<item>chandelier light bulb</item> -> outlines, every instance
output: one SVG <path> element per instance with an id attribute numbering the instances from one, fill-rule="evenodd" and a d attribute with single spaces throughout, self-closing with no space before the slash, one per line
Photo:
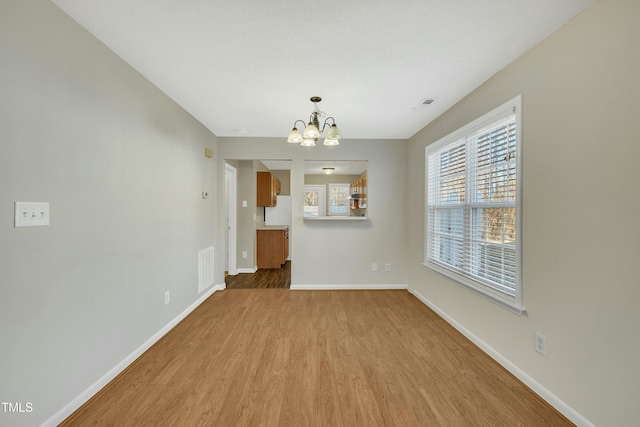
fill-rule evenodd
<path id="1" fill-rule="evenodd" d="M 317 138 L 321 135 L 317 127 L 311 122 L 309 122 L 303 133 L 304 138 Z"/>
<path id="2" fill-rule="evenodd" d="M 324 141 L 324 145 L 331 146 L 339 145 L 339 141 L 342 137 L 342 136 L 336 124 L 334 123 L 330 128 Z"/>
<path id="3" fill-rule="evenodd" d="M 300 143 L 303 141 L 303 137 L 301 133 L 298 131 L 297 127 L 294 127 L 289 135 L 287 139 L 287 142 L 292 143 Z"/>
<path id="4" fill-rule="evenodd" d="M 300 145 L 302 146 L 311 147 L 316 145 L 315 140 L 312 138 L 304 138 Z"/>

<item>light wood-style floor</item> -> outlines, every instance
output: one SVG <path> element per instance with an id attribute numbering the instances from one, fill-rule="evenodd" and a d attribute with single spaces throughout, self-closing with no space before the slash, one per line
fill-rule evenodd
<path id="1" fill-rule="evenodd" d="M 570 426 L 569 422 L 424 305 L 406 291 L 293 291 L 286 289 L 221 290 L 213 295 L 97 395 L 64 422 L 63 426 L 109 425 L 118 426 L 491 426 Z"/>
<path id="2" fill-rule="evenodd" d="M 291 280 L 291 261 L 287 261 L 281 268 L 269 269 L 259 269 L 254 273 L 240 273 L 236 275 L 225 275 L 225 284 L 227 289 L 246 289 L 269 288 L 290 288 Z"/>

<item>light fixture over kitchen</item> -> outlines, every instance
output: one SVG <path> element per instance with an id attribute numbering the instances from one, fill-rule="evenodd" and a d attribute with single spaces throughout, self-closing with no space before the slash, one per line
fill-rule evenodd
<path id="1" fill-rule="evenodd" d="M 331 167 L 324 167 L 322 169 L 325 174 L 332 174 L 335 170 L 335 168 Z"/>
<path id="2" fill-rule="evenodd" d="M 303 133 L 301 134 L 297 127 L 297 123 L 300 122 L 304 125 L 304 120 L 296 120 L 294 126 L 287 139 L 288 143 L 298 143 L 302 146 L 314 146 L 326 128 L 329 127 L 326 135 L 323 144 L 329 146 L 339 145 L 339 141 L 342 137 L 333 117 L 327 117 L 324 121 L 321 129 L 319 123 L 319 117 L 324 117 L 325 113 L 319 110 L 317 103 L 323 99 L 318 96 L 314 96 L 309 99 L 316 105 L 311 113 L 309 121 L 305 128 Z M 328 123 L 330 119 L 332 123 Z"/>

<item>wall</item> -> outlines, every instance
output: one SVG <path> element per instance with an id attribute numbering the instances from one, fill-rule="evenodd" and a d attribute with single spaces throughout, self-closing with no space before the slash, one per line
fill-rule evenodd
<path id="1" fill-rule="evenodd" d="M 0 255 L 0 401 L 32 403 L 32 412 L 17 414 L 0 413 L 0 425 L 23 426 L 40 425 L 72 401 L 198 299 L 197 251 L 215 243 L 217 190 L 216 137 L 47 0 L 5 0 L 0 3 Z M 51 203 L 50 227 L 13 228 L 14 201 L 39 201 Z M 214 150 L 214 160 L 204 157 L 205 146 Z M 164 290 L 171 291 L 171 304 L 164 306 Z M 202 190 L 210 192 L 208 200 L 201 197 Z"/>
<path id="2" fill-rule="evenodd" d="M 281 184 L 281 190 L 279 195 L 285 196 L 291 194 L 290 189 L 290 170 L 270 170 L 279 180 Z"/>
<path id="3" fill-rule="evenodd" d="M 290 184 L 293 210 L 291 234 L 292 272 L 292 286 L 317 286 L 325 288 L 343 285 L 370 287 L 394 285 L 407 286 L 407 247 L 406 208 L 408 204 L 407 181 L 407 141 L 397 140 L 345 140 L 337 147 L 316 146 L 312 149 L 286 143 L 284 138 L 220 138 L 218 143 L 220 165 L 226 159 L 292 160 L 291 180 Z M 349 222 L 310 222 L 303 219 L 304 160 L 368 160 L 369 206 L 369 221 Z M 371 262 L 378 262 L 380 266 L 387 263 L 392 263 L 392 272 L 387 272 L 381 267 L 378 272 L 371 272 Z M 225 244 L 220 238 L 218 244 Z"/>
<path id="4" fill-rule="evenodd" d="M 256 207 L 256 182 L 254 166 L 254 161 L 238 161 L 239 167 L 238 171 L 237 202 L 237 241 L 236 252 L 237 266 L 241 271 L 251 270 L 256 267 L 256 247 L 255 216 L 258 209 Z M 242 258 L 242 251 L 247 251 L 247 258 Z M 247 207 L 242 206 L 242 201 L 247 201 Z"/>
<path id="5" fill-rule="evenodd" d="M 360 178 L 360 175 L 330 175 L 322 174 L 314 175 L 308 174 L 310 175 L 305 175 L 304 181 L 305 185 L 327 185 L 331 183 L 345 183 L 350 184 L 356 181 Z"/>
<path id="6" fill-rule="evenodd" d="M 638 195 L 640 147 L 638 140 L 640 50 L 635 46 L 640 38 L 640 3 L 630 0 L 600 0 L 465 98 L 411 139 L 409 150 L 409 186 L 413 208 L 409 215 L 409 282 L 420 294 L 565 404 L 565 412 L 572 413 L 579 425 L 624 426 L 637 425 L 637 400 L 640 395 L 640 342 L 638 336 L 640 288 L 635 264 L 640 257 L 640 199 Z M 523 96 L 523 231 L 524 301 L 529 314 L 519 317 L 423 268 L 424 204 L 424 147 L 519 94 Z M 534 352 L 534 331 L 547 335 L 547 358 Z"/>

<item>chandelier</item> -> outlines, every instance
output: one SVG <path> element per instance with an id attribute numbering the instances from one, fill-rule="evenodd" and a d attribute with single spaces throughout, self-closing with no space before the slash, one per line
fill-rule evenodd
<path id="1" fill-rule="evenodd" d="M 327 117 L 324 121 L 321 129 L 319 125 L 319 117 L 324 117 L 325 113 L 319 110 L 317 103 L 323 99 L 318 96 L 314 96 L 309 99 L 314 103 L 315 107 L 310 116 L 309 121 L 301 134 L 296 126 L 299 121 L 304 126 L 304 120 L 296 120 L 294 126 L 287 139 L 288 143 L 298 143 L 302 146 L 315 146 L 319 138 L 327 127 L 329 128 L 324 140 L 323 144 L 329 146 L 339 145 L 339 141 L 342 137 L 333 117 Z M 328 121 L 331 120 L 331 125 Z"/>

